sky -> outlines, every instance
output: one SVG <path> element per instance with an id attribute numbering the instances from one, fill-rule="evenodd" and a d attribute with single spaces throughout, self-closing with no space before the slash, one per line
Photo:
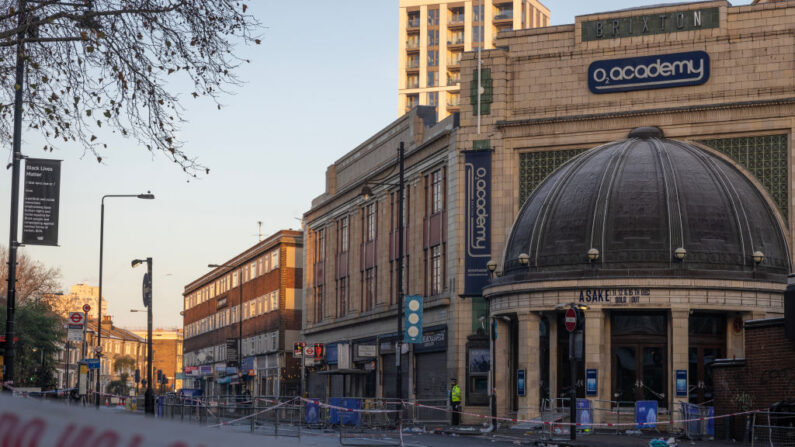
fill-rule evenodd
<path id="1" fill-rule="evenodd" d="M 258 220 L 264 237 L 284 228 L 300 229 L 302 213 L 309 208 L 312 199 L 323 192 L 326 167 L 397 118 L 398 0 L 347 0 L 336 2 L 311 0 L 300 5 L 290 1 L 251 0 L 248 9 L 263 23 L 261 46 L 239 47 L 240 54 L 252 60 L 237 72 L 244 83 L 222 99 L 222 111 L 218 111 L 213 103 L 184 99 L 186 124 L 180 129 L 186 151 L 211 169 L 210 174 L 190 181 L 175 164 L 126 140 L 104 154 L 102 164 L 73 147 L 64 147 L 52 153 L 42 154 L 34 134 L 23 136 L 23 153 L 30 156 L 62 159 L 59 247 L 28 246 L 21 249 L 34 259 L 61 270 L 64 293 L 75 283 L 99 284 L 100 203 L 102 195 L 153 192 L 156 200 L 106 199 L 105 212 L 103 292 L 115 325 L 131 328 L 146 328 L 146 313 L 131 313 L 129 309 L 143 309 L 140 290 L 144 268 L 131 269 L 131 259 L 153 257 L 153 310 L 155 327 L 182 327 L 183 287 L 209 271 L 207 264 L 224 262 L 258 242 Z M 578 15 L 677 1 L 608 0 L 597 3 L 572 0 L 544 1 L 551 11 L 551 25 L 572 23 Z M 0 170 L 0 243 L 8 244 L 10 170 Z M 10 160 L 10 148 L 4 147 L 3 160 Z"/>

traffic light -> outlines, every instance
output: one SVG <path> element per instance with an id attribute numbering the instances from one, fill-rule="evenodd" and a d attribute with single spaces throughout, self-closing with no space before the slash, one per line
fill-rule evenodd
<path id="1" fill-rule="evenodd" d="M 139 383 L 140 381 L 140 370 L 138 369 L 137 368 L 134 372 L 134 381 L 135 383 Z"/>
<path id="2" fill-rule="evenodd" d="M 157 382 L 160 383 L 162 382 L 162 371 L 163 370 L 159 369 L 157 371 Z"/>
<path id="3" fill-rule="evenodd" d="M 404 297 L 404 323 L 403 342 L 410 343 L 422 343 L 423 310 L 423 300 L 422 296 L 416 295 L 408 295 Z"/>

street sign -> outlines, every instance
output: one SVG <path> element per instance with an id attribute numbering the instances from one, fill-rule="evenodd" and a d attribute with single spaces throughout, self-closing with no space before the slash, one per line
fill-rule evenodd
<path id="1" fill-rule="evenodd" d="M 91 310 L 91 306 L 88 304 L 84 304 L 82 308 L 82 310 L 85 312 L 83 313 L 87 313 Z"/>
<path id="2" fill-rule="evenodd" d="M 88 368 L 89 369 L 99 369 L 100 365 L 100 359 L 86 359 L 85 358 L 84 363 Z"/>
<path id="3" fill-rule="evenodd" d="M 295 342 L 294 345 L 294 349 L 293 356 L 296 358 L 301 358 L 303 355 L 303 349 L 306 345 L 306 343 L 304 342 Z"/>
<path id="4" fill-rule="evenodd" d="M 69 320 L 71 324 L 78 325 L 82 325 L 84 321 L 84 317 L 82 313 L 78 312 L 70 312 L 69 316 Z"/>
<path id="5" fill-rule="evenodd" d="M 568 332 L 572 332 L 576 329 L 577 325 L 577 315 L 575 309 L 570 308 L 565 311 L 565 317 L 564 321 L 565 327 Z"/>
<path id="6" fill-rule="evenodd" d="M 310 345 L 311 346 L 306 346 L 304 349 L 304 353 L 307 358 L 310 358 L 314 359 L 315 352 L 315 348 L 314 347 Z"/>
<path id="7" fill-rule="evenodd" d="M 94 349 L 96 353 L 101 353 L 102 351 L 102 346 L 100 345 L 98 345 L 94 347 Z"/>

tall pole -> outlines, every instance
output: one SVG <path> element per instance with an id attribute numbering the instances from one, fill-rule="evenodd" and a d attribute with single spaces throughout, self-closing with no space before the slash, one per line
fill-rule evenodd
<path id="1" fill-rule="evenodd" d="M 152 387 L 152 364 L 153 360 L 152 339 L 152 310 L 154 299 L 151 299 L 147 308 L 147 388 L 145 392 L 145 414 L 154 414 L 154 393 Z M 153 291 L 152 261 L 151 257 L 146 258 L 147 266 L 147 271 Z"/>
<path id="2" fill-rule="evenodd" d="M 481 131 L 481 93 L 482 87 L 481 76 L 482 62 L 481 53 L 484 40 L 485 21 L 483 16 L 485 12 L 483 8 L 483 1 L 479 0 L 477 8 L 478 24 L 477 26 L 479 31 L 478 39 L 477 62 L 477 134 L 480 135 Z"/>
<path id="3" fill-rule="evenodd" d="M 65 389 L 69 389 L 69 367 L 70 361 L 69 354 L 70 342 L 68 339 L 66 342 L 66 352 L 65 373 L 65 383 L 64 387 Z M 67 403 L 69 398 L 67 394 L 66 400 L 67 398 Z"/>
<path id="4" fill-rule="evenodd" d="M 100 380 L 102 368 L 101 365 L 101 346 L 102 306 L 103 272 L 103 259 L 104 237 L 104 202 L 105 196 L 103 196 L 101 200 L 101 215 L 100 238 L 99 269 L 99 291 L 98 302 L 97 341 L 97 353 L 96 357 L 100 360 L 100 365 L 96 375 L 96 386 L 95 390 L 96 396 L 96 408 L 100 408 L 101 392 L 101 384 Z"/>
<path id="5" fill-rule="evenodd" d="M 570 440 L 576 440 L 576 386 L 577 362 L 575 354 L 575 338 L 574 331 L 569 332 L 569 352 L 570 372 L 571 390 L 569 406 L 570 406 Z"/>
<path id="6" fill-rule="evenodd" d="M 397 338 L 398 342 L 396 348 L 396 389 L 397 399 L 402 399 L 402 360 L 403 330 L 402 326 L 403 310 L 403 266 L 404 244 L 404 212 L 403 208 L 404 204 L 404 143 L 400 142 L 398 150 L 399 175 L 398 190 L 398 243 L 397 276 L 398 280 L 397 291 Z M 402 411 L 398 413 L 399 422 L 402 419 Z"/>
<path id="7" fill-rule="evenodd" d="M 239 322 L 238 326 L 239 330 L 238 345 L 238 350 L 237 354 L 238 360 L 238 376 L 241 382 L 240 386 L 240 394 L 243 394 L 242 377 L 242 323 L 243 325 L 242 318 L 243 294 L 242 268 L 241 271 L 239 286 L 239 301 L 238 312 Z"/>
<path id="8" fill-rule="evenodd" d="M 22 105 L 23 99 L 24 73 L 24 45 L 26 14 L 26 0 L 18 0 L 18 22 L 16 67 L 15 80 L 14 124 L 13 132 L 12 175 L 9 236 L 8 285 L 7 293 L 6 340 L 4 356 L 5 372 L 3 380 L 13 386 L 14 382 L 15 358 L 14 345 L 15 325 L 16 289 L 16 265 L 18 243 L 17 239 L 18 223 L 20 161 L 22 159 L 21 148 Z"/>

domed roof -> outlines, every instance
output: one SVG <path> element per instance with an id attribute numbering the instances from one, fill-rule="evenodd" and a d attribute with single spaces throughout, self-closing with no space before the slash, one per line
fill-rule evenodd
<path id="1" fill-rule="evenodd" d="M 745 174 L 721 156 L 695 145 L 663 138 L 662 130 L 652 127 L 635 129 L 627 140 L 611 143 L 586 151 L 557 169 L 539 185 L 522 207 L 512 229 L 505 251 L 502 280 L 540 279 L 603 276 L 617 277 L 638 276 L 682 276 L 735 279 L 751 277 L 785 281 L 790 265 L 787 243 L 777 216 L 764 195 Z M 765 256 L 758 266 L 754 261 L 754 252 Z M 518 261 L 522 253 L 529 256 L 525 266 Z"/>

